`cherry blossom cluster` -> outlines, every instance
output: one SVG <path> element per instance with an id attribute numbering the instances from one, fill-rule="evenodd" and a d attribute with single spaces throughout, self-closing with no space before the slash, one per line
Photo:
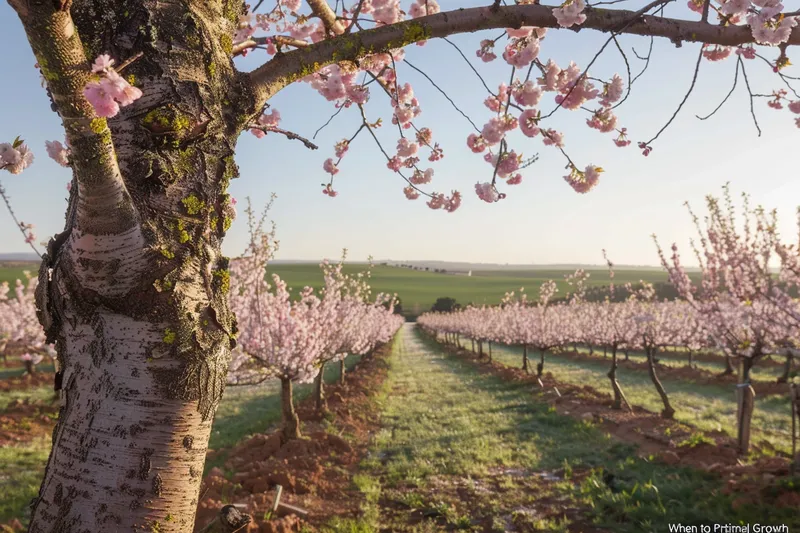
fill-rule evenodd
<path id="1" fill-rule="evenodd" d="M 344 274 L 342 262 L 335 266 L 325 262 L 321 265 L 324 285 L 320 292 L 306 286 L 295 296 L 279 276 L 273 275 L 271 284 L 265 278 L 266 265 L 275 250 L 274 233 L 268 234 L 258 225 L 253 225 L 251 216 L 251 240 L 246 254 L 231 264 L 230 306 L 237 316 L 240 332 L 238 339 L 240 348 L 235 352 L 229 379 L 235 383 L 252 383 L 275 377 L 300 383 L 312 381 L 323 363 L 343 358 L 347 354 L 365 354 L 379 343 L 389 341 L 403 322 L 402 317 L 393 313 L 394 298 L 381 293 L 370 302 L 369 271 L 352 275 Z"/>
<path id="2" fill-rule="evenodd" d="M 34 156 L 26 144 L 19 137 L 11 143 L 0 143 L 0 170 L 5 170 L 13 174 L 19 174 L 25 169 L 33 163 Z"/>
<path id="3" fill-rule="evenodd" d="M 84 96 L 94 108 L 96 114 L 100 117 L 110 118 L 116 116 L 121 108 L 131 104 L 142 96 L 142 90 L 132 85 L 113 68 L 115 61 L 107 53 L 97 57 L 92 66 L 92 72 L 100 77 L 99 81 L 92 81 L 87 84 L 84 90 Z"/>
<path id="4" fill-rule="evenodd" d="M 25 271 L 25 282 L 18 279 L 15 284 L 13 295 L 9 297 L 9 285 L 7 281 L 0 284 L 0 346 L 4 346 L 4 341 L 14 343 L 30 352 L 35 352 L 33 357 L 39 357 L 36 353 L 44 351 L 52 358 L 56 357 L 53 346 L 45 344 L 45 334 L 36 314 L 35 292 L 38 284 L 38 278 L 32 276 L 29 271 Z"/>

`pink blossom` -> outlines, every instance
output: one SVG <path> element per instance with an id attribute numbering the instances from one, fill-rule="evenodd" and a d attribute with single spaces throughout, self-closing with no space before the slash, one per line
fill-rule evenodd
<path id="1" fill-rule="evenodd" d="M 534 109 L 527 109 L 520 115 L 519 120 L 520 129 L 525 136 L 534 137 L 540 133 L 540 130 L 537 124 L 539 112 Z"/>
<path id="2" fill-rule="evenodd" d="M 280 113 L 276 108 L 269 113 L 264 113 L 258 118 L 257 123 L 268 128 L 274 128 L 278 127 L 281 119 Z"/>
<path id="3" fill-rule="evenodd" d="M 280 3 L 292 12 L 298 12 L 301 6 L 301 0 L 280 0 Z"/>
<path id="4" fill-rule="evenodd" d="M 779 3 L 773 6 L 762 8 L 758 14 L 751 14 L 747 16 L 747 21 L 751 28 L 753 37 L 757 43 L 767 45 L 778 45 L 788 40 L 792 30 L 797 24 L 797 17 L 786 17 L 780 20 L 779 18 L 783 5 Z"/>
<path id="5" fill-rule="evenodd" d="M 457 191 L 453 191 L 450 197 L 446 199 L 444 209 L 448 212 L 454 212 L 460 207 L 462 199 L 461 193 Z"/>
<path id="6" fill-rule="evenodd" d="M 493 53 L 494 41 L 490 40 L 482 40 L 480 44 L 481 44 L 481 48 L 476 52 L 477 57 L 481 58 L 482 62 L 490 62 L 496 59 L 498 57 Z"/>
<path id="7" fill-rule="evenodd" d="M 401 167 L 402 169 L 403 163 L 402 161 L 399 157 L 395 156 L 388 161 L 387 166 L 390 169 L 398 173 Z"/>
<path id="8" fill-rule="evenodd" d="M 482 137 L 489 146 L 495 145 L 501 141 L 505 134 L 504 122 L 499 117 L 494 117 L 485 125 L 482 131 Z"/>
<path id="9" fill-rule="evenodd" d="M 513 93 L 515 101 L 521 106 L 530 107 L 536 106 L 540 101 L 542 95 L 542 91 L 540 87 L 532 81 L 528 80 L 523 84 L 514 89 Z"/>
<path id="10" fill-rule="evenodd" d="M 516 185 L 521 183 L 522 181 L 522 175 L 518 173 L 512 177 L 506 180 L 507 185 Z"/>
<path id="11" fill-rule="evenodd" d="M 567 0 L 563 6 L 563 7 L 553 9 L 553 14 L 556 18 L 560 26 L 566 28 L 570 27 L 575 24 L 580 25 L 586 20 L 586 15 L 582 13 L 585 7 L 584 0 Z"/>
<path id="12" fill-rule="evenodd" d="M 535 28 L 531 26 L 524 26 L 518 29 L 506 28 L 507 35 L 511 38 L 523 39 L 529 37 L 532 33 Z"/>
<path id="13" fill-rule="evenodd" d="M 616 73 L 609 84 L 604 84 L 603 95 L 602 99 L 600 100 L 600 104 L 604 107 L 610 107 L 621 98 L 624 90 L 624 80 Z"/>
<path id="14" fill-rule="evenodd" d="M 587 123 L 591 128 L 596 129 L 604 133 L 606 133 L 616 130 L 617 118 L 610 109 L 605 108 L 595 112 L 592 116 L 592 118 L 587 120 Z"/>
<path id="15" fill-rule="evenodd" d="M 517 39 L 510 42 L 506 47 L 503 56 L 507 63 L 518 68 L 523 68 L 527 66 L 538 57 L 539 51 L 539 39 Z"/>
<path id="16" fill-rule="evenodd" d="M 751 60 L 756 58 L 756 49 L 752 46 L 743 46 L 736 49 L 736 54 L 741 56 L 746 59 L 751 59 Z"/>
<path id="17" fill-rule="evenodd" d="M 29 149 L 25 143 L 16 144 L 16 148 L 12 145 L 8 143 L 0 143 L 0 168 L 4 169 L 12 174 L 20 174 L 26 168 L 31 165 L 34 159 L 33 153 Z"/>
<path id="18" fill-rule="evenodd" d="M 423 172 L 417 169 L 409 180 L 412 183 L 416 185 L 430 183 L 434 174 L 434 170 L 430 168 Z"/>
<path id="19" fill-rule="evenodd" d="M 751 4 L 750 0 L 721 0 L 719 11 L 724 15 L 738 15 L 745 14 L 749 9 Z M 702 12 L 702 5 L 699 12 Z"/>
<path id="20" fill-rule="evenodd" d="M 467 144 L 473 153 L 481 153 L 487 148 L 487 144 L 484 138 L 473 133 L 468 136 L 467 140 Z"/>
<path id="21" fill-rule="evenodd" d="M 403 190 L 404 193 L 407 199 L 412 200 L 416 199 L 420 196 L 419 192 L 414 189 L 414 188 L 410 186 L 406 186 Z"/>
<path id="22" fill-rule="evenodd" d="M 418 18 L 423 16 L 435 14 L 440 12 L 440 7 L 436 1 L 437 0 L 416 0 L 416 2 L 412 4 L 409 10 L 409 16 L 412 18 Z"/>
<path id="23" fill-rule="evenodd" d="M 119 113 L 120 106 L 114 99 L 112 95 L 108 92 L 107 87 L 101 82 L 90 82 L 84 90 L 84 95 L 89 102 L 94 108 L 97 116 L 109 118 L 115 116 Z"/>
<path id="24" fill-rule="evenodd" d="M 504 153 L 500 159 L 497 169 L 498 176 L 504 178 L 519 169 L 520 162 L 521 159 L 514 150 Z"/>
<path id="25" fill-rule="evenodd" d="M 406 138 L 402 138 L 398 140 L 397 147 L 397 155 L 400 157 L 406 158 L 415 156 L 417 154 L 419 147 L 416 143 L 410 141 Z"/>
<path id="26" fill-rule="evenodd" d="M 788 106 L 789 110 L 796 114 L 800 114 L 800 100 L 796 100 L 788 104 Z"/>
<path id="27" fill-rule="evenodd" d="M 99 73 L 108 71 L 112 67 L 115 62 L 108 54 L 102 54 L 96 58 L 92 66 L 92 73 Z"/>
<path id="28" fill-rule="evenodd" d="M 702 13 L 705 0 L 688 0 L 687 5 L 691 10 L 698 13 Z"/>
<path id="29" fill-rule="evenodd" d="M 545 91 L 555 91 L 558 87 L 558 80 L 561 72 L 560 68 L 551 58 L 545 66 L 545 74 L 543 78 L 538 78 L 538 81 Z"/>
<path id="30" fill-rule="evenodd" d="M 335 153 L 336 157 L 341 159 L 347 152 L 349 148 L 349 140 L 345 139 L 339 142 L 335 146 Z"/>
<path id="31" fill-rule="evenodd" d="M 330 158 L 324 161 L 323 170 L 327 173 L 331 174 L 332 176 L 337 174 L 339 171 L 333 159 Z"/>
<path id="32" fill-rule="evenodd" d="M 733 47 L 714 45 L 714 48 L 706 48 L 703 52 L 703 56 L 710 61 L 720 61 L 725 59 L 729 57 L 732 53 Z M 711 46 L 709 45 L 703 45 L 706 46 Z"/>
<path id="33" fill-rule="evenodd" d="M 497 192 L 491 183 L 486 182 L 484 183 L 479 183 L 475 185 L 476 193 L 480 199 L 488 203 L 492 203 L 496 202 L 499 198 Z"/>
<path id="34" fill-rule="evenodd" d="M 46 150 L 49 156 L 60 165 L 64 167 L 70 166 L 68 158 L 70 153 L 69 149 L 65 147 L 58 141 L 45 141 L 46 146 Z"/>
<path id="35" fill-rule="evenodd" d="M 563 134 L 560 133 L 552 129 L 547 129 L 549 130 L 544 130 L 544 135 L 543 144 L 547 146 L 555 146 L 560 148 L 563 147 Z"/>

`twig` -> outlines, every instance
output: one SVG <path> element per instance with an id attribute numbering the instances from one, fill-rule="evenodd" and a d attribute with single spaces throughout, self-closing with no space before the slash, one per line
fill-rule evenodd
<path id="1" fill-rule="evenodd" d="M 691 84 L 689 89 L 683 99 L 674 113 L 667 123 L 660 129 L 654 137 L 644 144 L 649 145 L 659 137 L 674 120 L 688 99 L 693 90 L 697 80 L 700 66 L 703 56 L 703 48 L 701 47 L 697 60 Z"/>
<path id="2" fill-rule="evenodd" d="M 740 55 L 739 60 L 740 64 L 741 63 L 743 75 L 750 99 L 750 107 L 751 115 L 753 119 L 758 132 L 758 136 L 760 137 L 762 132 L 758 124 L 757 118 L 755 114 L 754 105 L 754 96 L 752 92 L 746 72 L 745 66 Z"/>
<path id="3" fill-rule="evenodd" d="M 439 87 L 430 77 L 430 76 L 412 64 L 407 60 L 405 60 L 404 63 L 413 69 L 421 74 L 440 92 L 461 115 L 471 124 L 476 131 L 480 132 L 480 129 L 476 125 L 455 103 L 444 90 Z"/>
<path id="4" fill-rule="evenodd" d="M 318 149 L 318 146 L 309 140 L 293 132 L 275 127 L 256 124 L 252 124 L 248 127 L 251 129 L 257 129 L 267 133 L 273 132 L 285 135 L 288 139 L 301 141 L 307 148 L 314 150 Z"/>
<path id="5" fill-rule="evenodd" d="M 696 115 L 699 120 L 705 120 L 709 118 L 715 114 L 727 101 L 733 93 L 737 85 L 738 79 L 738 75 L 741 61 L 741 57 L 737 62 L 733 84 L 729 92 L 722 101 L 711 113 L 704 117 Z"/>

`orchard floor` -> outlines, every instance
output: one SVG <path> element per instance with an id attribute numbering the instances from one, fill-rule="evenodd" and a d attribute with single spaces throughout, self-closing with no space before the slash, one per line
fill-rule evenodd
<path id="1" fill-rule="evenodd" d="M 658 462 L 651 456 L 640 457 L 634 446 L 609 436 L 593 418 L 562 416 L 529 383 L 512 381 L 484 369 L 471 360 L 449 353 L 405 324 L 390 361 L 389 376 L 379 403 L 381 423 L 359 473 L 372 479 L 361 487 L 366 502 L 360 522 L 333 531 L 434 531 L 451 530 L 492 531 L 669 531 L 669 524 L 760 523 L 800 525 L 796 510 L 797 500 L 778 503 L 753 498 L 733 504 L 738 495 L 725 489 L 726 481 L 717 473 Z"/>
<path id="2" fill-rule="evenodd" d="M 786 524 L 791 532 L 800 528 L 800 479 L 787 476 L 786 461 L 775 460 L 776 468 L 737 464 L 735 456 L 716 469 L 668 463 L 664 457 L 680 459 L 696 448 L 709 447 L 702 433 L 677 446 L 664 439 L 644 445 L 641 438 L 610 431 L 603 405 L 598 401 L 582 410 L 570 408 L 571 415 L 529 381 L 498 365 L 491 365 L 444 347 L 406 323 L 389 350 L 357 362 L 345 385 L 328 387 L 329 416 L 315 416 L 305 388 L 297 395 L 305 438 L 282 447 L 274 432 L 281 412 L 273 389 L 229 389 L 216 419 L 196 527 L 202 530 L 222 504 L 244 504 L 255 510 L 253 524 L 240 533 L 298 531 L 335 533 L 469 531 L 667 532 L 672 524 Z M 11 506 L 4 499 L 20 474 L 4 467 L 7 459 L 27 470 L 33 479 L 46 458 L 46 447 L 32 441 L 16 448 L 43 451 L 44 456 L 19 454 L 0 458 L 0 509 L 19 511 L 20 495 Z M 308 521 L 291 518 L 270 521 L 264 508 L 270 506 L 275 482 L 286 488 L 282 500 L 310 511 Z M 627 424 L 645 423 L 664 432 L 652 414 L 637 412 Z M 569 401 L 582 399 L 564 386 L 564 398 Z M 339 372 L 333 364 L 328 376 L 334 382 Z"/>

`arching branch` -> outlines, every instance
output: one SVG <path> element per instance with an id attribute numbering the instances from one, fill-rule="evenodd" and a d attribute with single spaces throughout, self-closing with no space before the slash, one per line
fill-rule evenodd
<path id="1" fill-rule="evenodd" d="M 89 61 L 69 11 L 69 3 L 39 2 L 34 3 L 14 0 L 11 4 L 18 14 L 51 93 L 55 108 L 64 122 L 74 175 L 79 187 L 76 223 L 84 233 L 106 234 L 123 232 L 137 224 L 133 203 L 126 189 L 120 172 L 110 131 L 105 119 L 98 117 L 82 92 L 92 74 Z"/>
<path id="2" fill-rule="evenodd" d="M 518 28 L 522 26 L 549 28 L 559 27 L 551 6 L 530 4 L 463 9 L 435 14 L 393 24 L 347 34 L 319 42 L 304 49 L 292 51 L 275 58 L 250 74 L 251 83 L 256 94 L 257 108 L 279 91 L 291 83 L 335 62 L 350 62 L 370 54 L 380 53 L 432 38 L 440 38 L 455 34 L 498 28 Z M 734 46 L 755 42 L 748 26 L 722 26 L 701 22 L 638 14 L 632 11 L 586 8 L 586 21 L 575 31 L 583 29 L 667 38 L 676 43 L 685 41 Z M 800 28 L 794 28 L 787 45 L 800 45 Z"/>

